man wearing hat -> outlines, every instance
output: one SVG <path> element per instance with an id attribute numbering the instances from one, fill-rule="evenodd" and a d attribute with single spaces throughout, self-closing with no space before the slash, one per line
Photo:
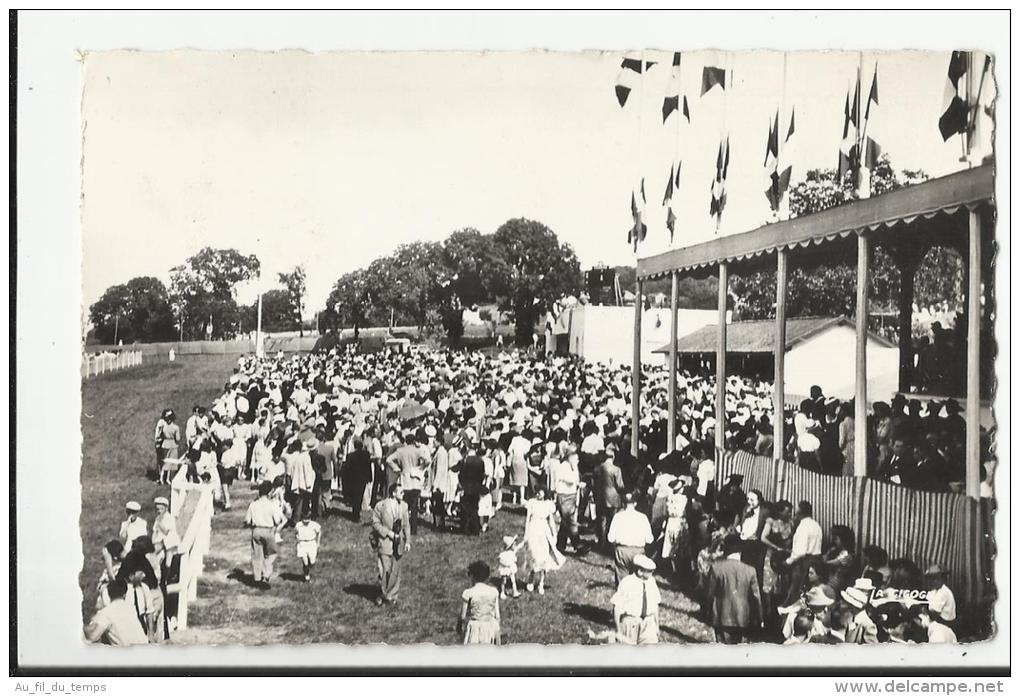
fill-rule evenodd
<path id="1" fill-rule="evenodd" d="M 250 503 L 244 519 L 245 526 L 251 528 L 251 553 L 254 585 L 268 590 L 278 549 L 276 538 L 280 531 L 287 522 L 287 518 L 277 499 L 273 496 L 274 484 L 269 481 L 263 481 L 259 485 L 257 498 Z"/>
<path id="2" fill-rule="evenodd" d="M 164 497 L 156 497 L 153 502 L 156 514 L 153 521 L 151 538 L 157 557 L 158 565 L 161 570 L 161 576 L 165 574 L 165 568 L 176 553 L 180 543 L 180 539 L 176 529 L 176 520 L 169 512 L 169 500 Z"/>
<path id="3" fill-rule="evenodd" d="M 123 554 L 126 555 L 131 549 L 131 545 L 134 540 L 140 537 L 148 535 L 148 526 L 146 520 L 140 517 L 141 505 L 135 501 L 129 501 L 125 506 L 127 519 L 122 522 L 119 532 L 119 538 L 123 546 Z"/>
<path id="4" fill-rule="evenodd" d="M 878 630 L 875 622 L 871 615 L 872 608 L 871 600 L 875 589 L 871 578 L 858 578 L 853 586 L 842 590 L 840 594 L 841 598 L 854 609 L 855 613 L 846 628 L 846 642 L 858 644 L 878 644 Z"/>
<path id="5" fill-rule="evenodd" d="M 829 633 L 829 613 L 836 599 L 836 594 L 831 586 L 823 584 L 810 588 L 804 595 L 801 602 L 786 608 L 779 608 L 780 614 L 787 614 L 782 629 L 783 638 L 788 639 L 794 635 L 794 621 L 799 611 L 806 609 L 812 613 L 813 619 L 813 624 L 808 634 L 808 639 L 827 637 Z"/>
<path id="6" fill-rule="evenodd" d="M 722 545 L 723 557 L 713 561 L 708 576 L 708 600 L 717 640 L 726 644 L 735 644 L 746 641 L 748 637 L 762 626 L 761 599 L 756 570 L 740 560 L 742 544 L 738 535 L 732 535 L 725 538 Z"/>
<path id="7" fill-rule="evenodd" d="M 615 515 L 608 531 L 607 540 L 614 548 L 614 574 L 617 587 L 625 576 L 631 573 L 633 560 L 639 555 L 645 553 L 646 546 L 652 543 L 654 539 L 648 518 L 637 509 L 637 499 L 631 492 L 624 497 L 624 509 Z"/>
<path id="8" fill-rule="evenodd" d="M 633 558 L 633 572 L 623 578 L 611 600 L 618 639 L 623 644 L 642 645 L 658 643 L 658 609 L 661 598 L 660 591 L 652 574 L 656 567 L 654 561 L 644 554 L 639 554 Z"/>

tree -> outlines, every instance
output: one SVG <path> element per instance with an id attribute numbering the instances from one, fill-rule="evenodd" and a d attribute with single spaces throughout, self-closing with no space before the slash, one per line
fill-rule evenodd
<path id="1" fill-rule="evenodd" d="M 238 284 L 259 277 L 260 263 L 255 255 L 245 256 L 233 249 L 218 250 L 207 247 L 188 259 L 186 263 L 171 269 L 170 299 L 179 326 L 183 323 L 181 333 L 184 339 L 200 339 L 210 336 L 215 340 L 236 335 L 241 329 L 241 313 L 236 301 L 236 288 Z M 213 327 L 211 333 L 206 333 L 209 326 Z"/>
<path id="2" fill-rule="evenodd" d="M 474 228 L 466 228 L 452 233 L 443 244 L 443 251 L 446 265 L 452 274 L 451 281 L 451 289 L 462 306 L 470 306 L 493 300 L 506 294 L 507 288 L 501 284 L 509 276 L 509 271 L 502 247 L 497 244 L 494 235 L 484 235 Z"/>
<path id="3" fill-rule="evenodd" d="M 336 282 L 327 300 L 327 305 L 322 314 L 322 325 L 329 331 L 339 332 L 347 323 L 353 325 L 355 337 L 359 335 L 360 327 L 365 326 L 372 307 L 371 299 L 368 292 L 367 271 L 362 268 L 342 276 Z"/>
<path id="4" fill-rule="evenodd" d="M 279 280 L 288 293 L 290 312 L 293 316 L 289 323 L 296 323 L 300 334 L 303 338 L 303 331 L 302 322 L 304 310 L 304 299 L 306 292 L 306 274 L 303 265 L 298 265 L 290 272 L 278 274 Z"/>
<path id="5" fill-rule="evenodd" d="M 293 304 L 293 296 L 290 290 L 278 288 L 265 291 L 262 296 L 262 330 L 269 333 L 278 332 L 293 331 L 300 328 L 300 323 L 295 314 Z M 249 311 L 257 313 L 257 300 L 252 306 Z"/>
<path id="6" fill-rule="evenodd" d="M 126 285 L 116 285 L 108 289 L 99 300 L 90 307 L 90 319 L 93 325 L 96 338 L 103 343 L 171 340 L 174 336 L 173 316 L 166 288 L 159 279 L 151 277 L 132 278 Z"/>
<path id="7" fill-rule="evenodd" d="M 806 316 L 856 315 L 856 267 L 846 263 L 827 263 L 823 262 L 791 262 L 787 285 L 787 312 L 789 317 Z M 839 182 L 834 169 L 808 171 L 805 179 L 790 189 L 790 210 L 793 217 L 803 216 L 858 199 L 849 174 Z M 941 270 L 919 270 L 915 286 L 915 297 L 918 304 L 933 303 L 942 299 L 958 297 L 959 275 L 946 270 L 959 267 L 952 250 L 936 247 L 931 250 L 922 267 Z M 738 299 L 736 309 L 740 319 L 764 319 L 774 315 L 775 271 L 758 271 L 732 278 L 733 290 Z M 869 293 L 872 305 L 885 313 L 894 311 L 899 293 L 900 275 L 894 259 L 879 245 L 873 252 Z M 872 172 L 871 187 L 873 196 L 926 180 L 928 175 L 918 170 L 894 170 L 887 156 L 883 156 Z"/>
<path id="8" fill-rule="evenodd" d="M 560 243 L 554 232 L 541 223 L 518 217 L 505 222 L 495 233 L 494 241 L 501 248 L 507 265 L 506 276 L 499 279 L 500 287 L 506 288 L 500 307 L 512 311 L 514 316 L 516 340 L 519 345 L 530 344 L 533 330 L 540 314 L 548 310 L 556 300 L 565 295 L 578 294 L 582 286 L 582 280 L 579 261 L 569 244 Z"/>

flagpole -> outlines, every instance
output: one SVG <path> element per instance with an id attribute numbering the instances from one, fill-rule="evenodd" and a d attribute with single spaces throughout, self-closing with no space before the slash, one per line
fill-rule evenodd
<path id="1" fill-rule="evenodd" d="M 785 112 L 786 106 L 788 71 L 788 51 L 783 51 L 783 69 L 781 91 L 780 115 L 777 124 L 777 130 Z M 780 199 L 779 208 L 777 212 L 779 220 L 785 220 L 789 219 L 789 199 L 788 192 L 783 192 L 782 198 Z M 782 147 L 784 150 L 787 143 L 785 135 L 780 146 L 779 130 L 776 135 L 777 148 Z M 777 172 L 781 171 L 780 167 L 781 165 L 779 156 L 777 153 Z M 792 178 L 792 167 L 791 169 L 791 180 Z M 788 134 L 789 128 L 786 129 Z"/>
<path id="2" fill-rule="evenodd" d="M 263 297 L 262 290 L 260 286 L 258 297 L 257 306 L 257 319 L 256 334 L 255 349 L 256 357 L 260 358 L 264 357 L 264 348 L 262 336 L 262 319 Z"/>
<path id="3" fill-rule="evenodd" d="M 675 145 L 674 158 L 677 164 L 676 172 L 670 174 L 675 179 L 679 177 L 679 168 L 682 161 L 680 150 L 680 145 L 681 119 L 683 118 L 684 106 L 684 99 L 681 75 L 682 57 L 682 52 L 678 58 L 678 64 L 676 70 L 677 92 L 677 108 L 674 116 L 676 120 L 675 129 Z M 679 196 L 678 186 L 673 186 L 673 196 Z M 669 201 L 669 207 L 667 211 L 667 219 L 672 206 L 673 202 L 672 197 Z M 673 246 L 674 238 L 673 232 L 671 234 L 670 245 Z"/>
<path id="4" fill-rule="evenodd" d="M 857 187 L 858 199 L 870 198 L 870 171 L 867 166 L 867 159 L 864 150 L 865 141 L 864 134 L 867 125 L 862 118 L 861 102 L 864 101 L 861 97 L 863 90 L 862 78 L 863 66 L 863 51 L 859 51 L 859 61 L 857 73 L 857 84 L 855 104 L 853 105 L 857 126 L 857 146 L 858 162 Z"/>

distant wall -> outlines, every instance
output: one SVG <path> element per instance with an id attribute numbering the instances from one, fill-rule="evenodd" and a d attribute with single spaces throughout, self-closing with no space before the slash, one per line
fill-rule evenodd
<path id="1" fill-rule="evenodd" d="M 139 351 L 145 356 L 149 357 L 159 355 L 165 356 L 172 349 L 179 355 L 237 355 L 254 352 L 254 341 L 246 338 L 224 341 L 200 341 L 141 343 L 120 346 L 110 345 L 90 345 L 85 347 L 85 352 L 90 353 L 132 351 Z M 266 353 L 287 352 L 302 352 L 311 351 L 318 339 L 314 336 L 300 337 L 265 337 L 265 349 Z"/>

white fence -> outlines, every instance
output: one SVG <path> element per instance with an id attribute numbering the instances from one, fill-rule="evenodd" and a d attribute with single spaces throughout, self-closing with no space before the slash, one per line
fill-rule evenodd
<path id="1" fill-rule="evenodd" d="M 172 484 L 170 513 L 178 518 L 178 530 L 184 525 L 179 551 L 181 555 L 179 583 L 167 585 L 167 592 L 178 594 L 177 617 L 177 629 L 185 629 L 188 625 L 188 605 L 197 599 L 197 583 L 204 571 L 204 557 L 209 552 L 213 511 L 213 493 L 209 487 L 190 483 L 185 480 L 185 467 L 181 467 Z"/>
<path id="2" fill-rule="evenodd" d="M 142 351 L 122 351 L 114 353 L 106 352 L 92 355 L 86 354 L 82 356 L 81 371 L 82 378 L 86 378 L 104 373 L 129 367 L 137 366 L 142 364 Z"/>

